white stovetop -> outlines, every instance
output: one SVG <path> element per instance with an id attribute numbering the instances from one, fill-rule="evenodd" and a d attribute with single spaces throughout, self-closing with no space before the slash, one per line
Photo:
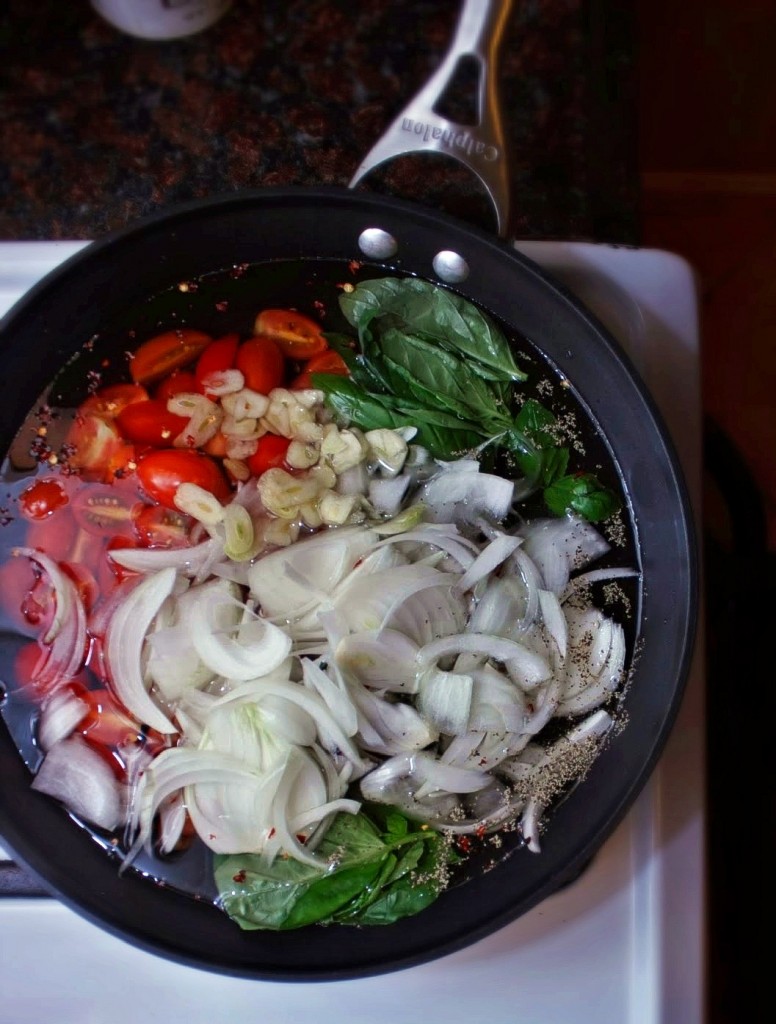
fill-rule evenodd
<path id="1" fill-rule="evenodd" d="M 0 898 L 0 1024 L 91 1024 L 151 1024 L 271 1021 L 275 1024 L 312 1024 L 333 1019 L 348 1024 L 425 1024 L 429 1019 L 462 1024 L 702 1024 L 704 979 L 704 813 L 703 802 L 704 722 L 702 644 L 701 637 L 685 700 L 661 762 L 629 814 L 579 880 L 499 932 L 463 951 L 419 967 L 376 978 L 317 984 L 276 983 L 227 978 L 162 960 L 109 935 L 54 901 Z M 696 296 L 693 272 L 680 258 L 664 252 L 555 242 L 519 244 L 520 249 L 566 282 L 604 320 L 629 351 L 662 410 L 681 457 L 698 510 L 700 497 L 700 409 Z M 34 281 L 83 243 L 0 243 L 0 314 Z"/>

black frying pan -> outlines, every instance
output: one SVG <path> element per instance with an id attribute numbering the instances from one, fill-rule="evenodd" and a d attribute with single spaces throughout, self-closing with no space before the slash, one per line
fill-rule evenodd
<path id="1" fill-rule="evenodd" d="M 2 326 L 4 373 L 0 388 L 0 435 L 8 444 L 37 396 L 59 368 L 94 335 L 109 339 L 135 322 L 151 326 L 163 316 L 192 312 L 176 284 L 234 265 L 262 263 L 273 293 L 305 310 L 317 299 L 334 305 L 338 284 L 364 273 L 402 272 L 437 280 L 432 264 L 439 251 L 452 250 L 465 260 L 470 274 L 457 290 L 499 318 L 512 333 L 532 340 L 572 383 L 595 432 L 603 438 L 628 504 L 626 510 L 643 579 L 635 603 L 631 642 L 641 648 L 625 704 L 628 726 L 607 746 L 584 781 L 554 810 L 540 856 L 518 848 L 489 872 L 477 872 L 416 917 L 380 929 L 312 928 L 290 933 L 243 933 L 214 907 L 150 882 L 131 870 L 119 876 L 116 861 L 54 802 L 30 790 L 31 777 L 4 725 L 0 725 L 0 833 L 15 853 L 64 901 L 96 923 L 142 947 L 194 965 L 245 976 L 303 980 L 342 978 L 394 970 L 451 952 L 503 926 L 575 877 L 618 823 L 654 768 L 678 708 L 692 650 L 696 602 L 696 569 L 690 512 L 676 457 L 651 400 L 626 357 L 594 317 L 532 263 L 490 235 L 414 204 L 338 190 L 301 188 L 250 192 L 193 204 L 149 220 L 80 252 L 35 287 L 9 315 Z M 366 260 L 358 239 L 367 228 L 381 228 L 397 241 L 396 255 L 387 260 Z M 260 301 L 255 290 L 244 301 L 255 310 Z M 169 307 L 171 293 L 184 305 Z"/>

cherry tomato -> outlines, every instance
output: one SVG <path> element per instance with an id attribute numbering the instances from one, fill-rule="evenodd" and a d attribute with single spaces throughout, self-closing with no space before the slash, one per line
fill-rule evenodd
<path id="1" fill-rule="evenodd" d="M 158 447 L 172 447 L 175 440 L 187 426 L 189 422 L 188 418 L 180 416 L 168 411 L 166 404 L 157 399 L 150 399 L 144 402 L 135 403 L 126 407 L 118 416 L 116 422 L 119 431 L 124 438 L 136 444 Z"/>
<path id="2" fill-rule="evenodd" d="M 112 420 L 105 419 L 98 415 L 78 413 L 70 429 L 66 440 L 72 451 L 68 457 L 68 465 L 79 472 L 83 479 L 102 481 L 109 484 L 115 477 L 131 471 L 135 455 L 134 448 L 122 438 Z"/>
<path id="3" fill-rule="evenodd" d="M 259 312 L 254 325 L 256 335 L 265 335 L 275 340 L 285 356 L 296 359 L 307 359 L 326 351 L 328 345 L 319 325 L 307 316 L 294 311 L 279 309 L 267 309 Z"/>
<path id="4" fill-rule="evenodd" d="M 85 484 L 76 491 L 72 500 L 72 509 L 75 522 L 81 530 L 93 537 L 133 536 L 132 524 L 134 507 L 139 504 L 136 488 L 126 486 Z"/>
<path id="5" fill-rule="evenodd" d="M 349 376 L 350 371 L 343 358 L 336 352 L 332 350 L 327 351 L 311 359 L 307 362 L 303 371 L 294 380 L 290 385 L 291 389 L 305 389 L 314 387 L 311 375 L 315 373 L 322 373 L 345 376 Z"/>
<path id="6" fill-rule="evenodd" d="M 137 474 L 143 488 L 150 498 L 167 508 L 175 511 L 174 496 L 180 484 L 187 482 L 193 483 L 212 493 L 218 500 L 225 500 L 230 494 L 229 486 L 218 464 L 210 457 L 197 451 L 187 450 L 166 449 L 152 452 L 142 458 L 138 465 Z"/>
<path id="7" fill-rule="evenodd" d="M 290 443 L 289 439 L 273 434 L 266 434 L 259 439 L 257 451 L 246 460 L 252 475 L 258 477 L 268 469 L 282 466 L 285 462 L 286 454 Z"/>
<path id="8" fill-rule="evenodd" d="M 221 373 L 234 367 L 240 337 L 236 334 L 230 334 L 211 342 L 200 355 L 196 365 L 195 376 L 197 383 L 197 390 L 206 395 L 210 394 L 205 387 L 203 381 L 212 374 Z"/>
<path id="9" fill-rule="evenodd" d="M 236 366 L 243 374 L 247 388 L 265 395 L 283 383 L 285 372 L 285 363 L 282 351 L 274 340 L 265 336 L 256 336 L 244 342 L 237 351 Z"/>
<path id="10" fill-rule="evenodd" d="M 212 340 L 210 336 L 200 331 L 187 328 L 180 328 L 165 332 L 149 339 L 140 345 L 129 362 L 130 373 L 134 382 L 144 384 L 155 383 L 174 370 L 182 368 L 197 358 Z"/>
<path id="11" fill-rule="evenodd" d="M 69 499 L 66 489 L 58 479 L 49 477 L 38 479 L 23 491 L 19 498 L 19 508 L 28 519 L 37 520 L 44 519 L 67 504 Z"/>
<path id="12" fill-rule="evenodd" d="M 159 384 L 155 392 L 155 398 L 160 401 L 166 404 L 168 400 L 176 395 L 183 393 L 194 393 L 198 391 L 197 379 L 193 373 L 186 371 L 176 371 L 169 376 L 163 379 Z"/>
<path id="13" fill-rule="evenodd" d="M 78 412 L 80 416 L 97 416 L 107 421 L 112 421 L 129 405 L 147 400 L 149 396 L 145 388 L 137 384 L 120 383 L 101 388 L 83 402 L 79 408 Z"/>
<path id="14" fill-rule="evenodd" d="M 143 504 L 136 509 L 133 518 L 135 534 L 143 547 L 155 547 L 174 548 L 186 546 L 191 525 L 191 519 L 179 512 L 157 505 L 152 506 Z"/>

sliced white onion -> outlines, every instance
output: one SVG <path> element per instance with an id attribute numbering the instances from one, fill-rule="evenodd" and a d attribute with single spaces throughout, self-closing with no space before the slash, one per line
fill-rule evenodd
<path id="1" fill-rule="evenodd" d="M 119 700 L 137 720 L 162 733 L 174 733 L 178 730 L 153 700 L 146 689 L 142 672 L 144 640 L 154 618 L 172 592 L 176 582 L 176 571 L 172 568 L 167 568 L 146 578 L 134 588 L 114 612 L 107 632 L 105 652 L 113 691 Z"/>
<path id="2" fill-rule="evenodd" d="M 67 738 L 75 729 L 89 711 L 89 705 L 74 693 L 71 688 L 64 688 L 54 692 L 46 701 L 43 707 L 38 725 L 37 736 L 38 745 L 42 750 L 47 751 L 60 741 Z"/>
<path id="3" fill-rule="evenodd" d="M 437 732 L 411 705 L 384 699 L 366 688 L 356 684 L 350 688 L 351 697 L 357 709 L 359 725 L 358 738 L 362 747 L 368 751 L 386 755 L 398 754 L 408 751 L 419 751 L 437 739 Z"/>
<path id="4" fill-rule="evenodd" d="M 581 568 L 592 560 L 606 553 L 610 546 L 591 524 L 578 517 L 567 516 L 562 518 L 537 520 L 523 527 L 520 532 L 525 541 L 523 550 L 532 560 L 542 574 L 545 588 L 559 595 L 567 585 L 571 571 Z"/>
<path id="5" fill-rule="evenodd" d="M 538 591 L 540 608 L 545 626 L 556 646 L 562 662 L 566 659 L 568 642 L 568 628 L 565 616 L 557 596 L 551 591 L 541 589 Z"/>
<path id="6" fill-rule="evenodd" d="M 540 654 L 523 644 L 517 643 L 515 649 L 515 655 L 505 660 L 504 664 L 510 679 L 525 691 L 531 691 L 538 685 L 550 679 L 553 674 L 549 661 Z"/>
<path id="7" fill-rule="evenodd" d="M 48 577 L 53 589 L 53 616 L 41 639 L 44 648 L 31 674 L 31 682 L 47 689 L 69 682 L 80 671 L 86 652 L 86 613 L 75 584 L 50 557 L 32 548 L 14 548 L 13 555 L 25 556 L 38 564 Z"/>
<path id="8" fill-rule="evenodd" d="M 540 832 L 540 821 L 546 805 L 533 798 L 528 800 L 522 815 L 520 825 L 523 837 L 529 850 L 534 853 L 541 853 Z"/>
<path id="9" fill-rule="evenodd" d="M 214 556 L 220 556 L 223 551 L 223 543 L 217 539 L 212 538 L 192 547 L 171 549 L 164 548 L 154 549 L 119 549 L 107 552 L 111 560 L 130 571 L 142 573 L 152 573 L 168 568 L 173 568 L 189 576 L 196 576 Z"/>
<path id="10" fill-rule="evenodd" d="M 432 667 L 423 672 L 419 677 L 417 707 L 425 719 L 442 735 L 457 735 L 468 731 L 474 684 L 473 675 L 440 670 Z"/>
<path id="11" fill-rule="evenodd" d="M 376 689 L 412 694 L 417 692 L 417 667 L 415 659 L 419 646 L 403 633 L 389 629 L 347 635 L 335 649 L 336 660 L 341 669 L 354 674 L 362 683 Z"/>
<path id="12" fill-rule="evenodd" d="M 89 710 L 88 703 L 75 694 L 70 687 L 54 691 L 44 704 L 38 724 L 38 744 L 42 751 L 50 751 L 53 745 L 61 739 L 67 739 Z"/>
<path id="13" fill-rule="evenodd" d="M 378 538 L 373 531 L 359 527 L 343 527 L 322 532 L 296 543 L 289 548 L 273 552 L 258 559 L 251 568 L 250 577 L 251 595 L 257 599 L 266 615 L 296 617 L 300 606 L 307 604 L 310 598 L 308 586 L 323 594 L 331 594 L 334 588 L 369 550 Z M 285 566 L 306 580 L 308 584 L 295 584 Z"/>
<path id="14" fill-rule="evenodd" d="M 447 656 L 465 653 L 481 654 L 494 660 L 506 663 L 513 659 L 523 658 L 526 649 L 522 644 L 491 634 L 462 633 L 434 641 L 421 648 L 416 659 L 420 667 L 425 667 Z"/>
<path id="15" fill-rule="evenodd" d="M 224 606 L 235 606 L 237 598 L 227 581 L 220 580 L 198 587 L 193 591 L 189 616 L 192 643 L 202 661 L 217 674 L 225 678 L 243 681 L 266 675 L 282 663 L 291 651 L 291 640 L 287 633 L 271 623 L 257 617 L 250 617 L 240 625 L 236 637 L 223 633 L 221 624 Z"/>
<path id="16" fill-rule="evenodd" d="M 461 578 L 456 584 L 456 588 L 462 592 L 472 589 L 480 580 L 485 578 L 497 568 L 523 543 L 521 538 L 499 533 L 482 551 L 471 564 Z"/>
<path id="17" fill-rule="evenodd" d="M 380 575 L 379 586 L 371 576 L 360 576 L 351 580 L 348 586 L 337 594 L 334 603 L 335 608 L 343 618 L 352 632 L 362 632 L 379 629 L 390 624 L 392 614 L 419 592 L 442 585 L 450 588 L 455 577 L 429 566 L 415 564 L 395 566 L 385 569 Z"/>
<path id="18" fill-rule="evenodd" d="M 373 478 L 368 485 L 368 497 L 369 501 L 376 511 L 385 515 L 394 516 L 400 511 L 406 495 L 413 481 L 409 474 L 403 474 L 393 477 Z"/>
<path id="19" fill-rule="evenodd" d="M 604 568 L 592 570 L 578 575 L 571 579 L 561 594 L 561 603 L 565 603 L 571 596 L 590 584 L 617 579 L 637 577 L 639 573 L 637 569 L 619 568 Z"/>
<path id="20" fill-rule="evenodd" d="M 32 789 L 60 800 L 72 813 L 106 830 L 113 830 L 122 822 L 124 813 L 123 790 L 107 762 L 80 737 L 72 736 L 54 744 L 47 753 L 32 783 Z"/>
<path id="21" fill-rule="evenodd" d="M 421 499 L 428 509 L 428 518 L 432 521 L 472 521 L 483 512 L 497 521 L 503 520 L 510 510 L 513 498 L 514 484 L 504 478 L 490 474 L 475 472 L 470 469 L 448 468 L 427 482 L 422 488 Z"/>

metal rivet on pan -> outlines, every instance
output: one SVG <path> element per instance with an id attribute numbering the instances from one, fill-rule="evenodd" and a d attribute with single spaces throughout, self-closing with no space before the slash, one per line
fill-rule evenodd
<path id="1" fill-rule="evenodd" d="M 466 280 L 470 271 L 469 265 L 463 257 L 453 251 L 446 250 L 438 252 L 433 260 L 432 264 L 435 272 L 440 279 L 448 283 L 458 283 Z"/>
<path id="2" fill-rule="evenodd" d="M 372 258 L 383 259 L 389 258 L 396 254 L 398 248 L 398 244 L 395 238 L 385 230 L 378 228 L 368 228 L 361 233 L 358 240 L 359 247 L 364 254 Z"/>

